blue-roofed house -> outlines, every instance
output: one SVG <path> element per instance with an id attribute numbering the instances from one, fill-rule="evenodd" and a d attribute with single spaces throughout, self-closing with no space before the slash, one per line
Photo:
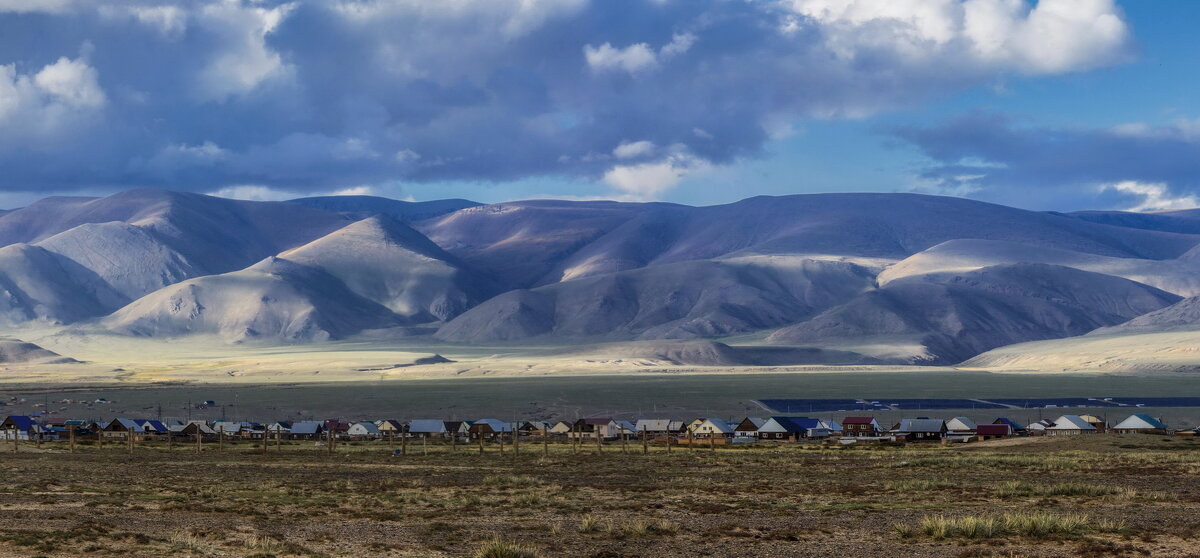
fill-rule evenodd
<path id="1" fill-rule="evenodd" d="M 777 416 L 768 418 L 758 430 L 760 439 L 769 440 L 797 440 L 803 438 L 819 438 L 828 437 L 832 431 L 819 419 L 804 417 L 781 417 Z"/>
<path id="2" fill-rule="evenodd" d="M 374 422 L 366 421 L 352 423 L 347 430 L 346 435 L 352 439 L 363 440 L 373 440 L 378 439 L 382 436 L 379 428 Z"/>
<path id="3" fill-rule="evenodd" d="M 1019 423 L 1007 417 L 999 417 L 991 424 L 998 425 L 1007 425 L 1013 434 L 1023 432 L 1027 429 Z"/>
<path id="4" fill-rule="evenodd" d="M 946 434 L 947 430 L 945 421 L 941 419 L 918 418 L 916 419 L 903 419 L 890 432 L 893 438 L 911 441 L 939 439 L 943 438 Z"/>
<path id="5" fill-rule="evenodd" d="M 316 421 L 300 421 L 292 424 L 290 431 L 290 439 L 319 439 L 324 432 L 324 423 Z"/>
<path id="6" fill-rule="evenodd" d="M 33 434 L 37 433 L 37 423 L 31 416 L 7 416 L 4 421 L 0 425 L 0 435 L 6 440 L 11 440 L 15 437 L 19 440 L 29 440 Z"/>
<path id="7" fill-rule="evenodd" d="M 1138 413 L 1130 416 L 1113 427 L 1112 430 L 1118 433 L 1165 433 L 1168 427 L 1158 419 L 1143 413 Z"/>
<path id="8" fill-rule="evenodd" d="M 119 439 L 123 440 L 130 436 L 139 437 L 145 434 L 141 426 L 133 419 L 120 418 L 115 418 L 101 425 L 99 432 L 100 436 L 109 439 Z"/>

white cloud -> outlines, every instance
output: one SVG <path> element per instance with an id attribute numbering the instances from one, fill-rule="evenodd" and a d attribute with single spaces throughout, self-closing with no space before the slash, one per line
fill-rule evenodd
<path id="1" fill-rule="evenodd" d="M 32 139 L 50 141 L 74 127 L 75 131 L 106 105 L 107 97 L 99 84 L 97 71 L 81 59 L 70 59 L 63 57 L 44 67 L 34 75 L 18 74 L 14 65 L 0 65 L 0 143 L 6 141 L 26 142 Z"/>
<path id="2" fill-rule="evenodd" d="M 700 159 L 684 153 L 675 153 L 659 161 L 630 165 L 616 165 L 604 174 L 601 180 L 625 194 L 624 199 L 639 200 L 657 200 L 666 192 L 673 188 L 689 176 L 709 169 L 711 165 Z"/>
<path id="3" fill-rule="evenodd" d="M 0 13 L 6 12 L 25 13 L 43 12 L 50 13 L 59 13 L 64 12 L 72 7 L 73 0 L 0 0 Z"/>
<path id="4" fill-rule="evenodd" d="M 284 63 L 281 56 L 266 45 L 266 38 L 280 23 L 292 9 L 293 4 L 285 4 L 268 9 L 242 5 L 236 2 L 206 5 L 200 12 L 201 22 L 207 29 L 223 37 L 226 48 L 214 54 L 200 74 L 201 95 L 204 99 L 222 101 L 231 96 L 251 92 L 268 80 L 288 74 L 290 70 Z"/>
<path id="5" fill-rule="evenodd" d="M 1166 183 L 1148 183 L 1133 181 L 1123 181 L 1117 183 L 1103 186 L 1102 190 L 1113 190 L 1127 194 L 1141 197 L 1140 202 L 1124 209 L 1131 211 L 1154 211 L 1188 209 L 1200 207 L 1200 199 L 1192 195 L 1172 196 Z"/>
<path id="6" fill-rule="evenodd" d="M 613 155 L 619 159 L 627 159 L 641 157 L 648 155 L 654 152 L 657 146 L 652 142 L 644 140 L 633 142 L 624 142 L 617 146 L 613 151 Z"/>
<path id="7" fill-rule="evenodd" d="M 597 47 L 588 44 L 584 46 L 585 59 L 589 67 L 596 71 L 621 70 L 634 74 L 656 68 L 659 64 L 687 52 L 697 40 L 696 35 L 689 33 L 678 33 L 673 35 L 672 40 L 660 48 L 657 53 L 648 43 L 638 43 L 622 48 L 617 48 L 607 42 Z"/>
<path id="8" fill-rule="evenodd" d="M 584 50 L 585 58 L 588 65 L 595 70 L 612 70 L 619 69 L 631 73 L 635 73 L 652 68 L 657 65 L 657 56 L 647 43 L 637 43 L 624 48 L 616 48 L 607 42 L 599 46 L 585 45 Z"/>
<path id="9" fill-rule="evenodd" d="M 1112 64 L 1126 58 L 1131 38 L 1129 29 L 1113 0 L 1041 0 L 1031 7 L 1025 0 L 791 0 L 791 10 L 820 26 L 828 47 L 841 58 L 853 59 L 864 53 L 893 51 L 910 64 L 953 63 L 961 68 L 979 71 L 999 70 L 1033 74 L 1049 74 L 1084 70 Z"/>
<path id="10" fill-rule="evenodd" d="M 215 191 L 209 192 L 209 195 L 232 199 L 252 201 L 281 201 L 291 199 L 298 197 L 295 193 L 260 185 L 237 185 L 224 187 Z"/>
<path id="11" fill-rule="evenodd" d="M 337 196 L 366 196 L 373 195 L 373 188 L 368 185 L 360 185 L 334 191 L 328 195 Z"/>
<path id="12" fill-rule="evenodd" d="M 33 77 L 37 86 L 59 102 L 71 107 L 80 108 L 95 108 L 104 106 L 107 98 L 98 83 L 96 70 L 80 59 L 72 60 L 62 56 L 54 63 L 45 67 Z"/>

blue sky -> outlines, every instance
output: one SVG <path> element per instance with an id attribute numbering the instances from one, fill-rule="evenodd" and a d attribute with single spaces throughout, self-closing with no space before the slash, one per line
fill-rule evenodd
<path id="1" fill-rule="evenodd" d="M 1035 209 L 1172 209 L 1200 205 L 1199 47 L 1191 23 L 1200 19 L 1200 4 L 1183 0 L 1133 3 L 1098 0 L 336 0 L 326 1 L 0 0 L 0 183 L 0 206 L 16 206 L 50 194 L 97 195 L 132 187 L 161 187 L 260 200 L 335 193 L 366 193 L 419 200 L 458 197 L 490 202 L 535 197 L 598 198 L 715 204 L 762 194 L 873 191 L 951 194 Z"/>

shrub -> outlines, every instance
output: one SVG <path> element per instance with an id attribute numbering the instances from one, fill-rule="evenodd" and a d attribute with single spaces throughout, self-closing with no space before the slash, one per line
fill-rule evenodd
<path id="1" fill-rule="evenodd" d="M 499 538 L 495 538 L 485 542 L 473 553 L 474 558 L 541 558 L 533 547 L 526 545 L 504 540 Z"/>

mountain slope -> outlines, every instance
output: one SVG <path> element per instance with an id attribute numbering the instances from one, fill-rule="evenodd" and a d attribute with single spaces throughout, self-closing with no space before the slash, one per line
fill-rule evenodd
<path id="1" fill-rule="evenodd" d="M 347 214 L 356 219 L 366 218 L 375 215 L 384 215 L 405 223 L 438 217 L 462 209 L 482 205 L 476 202 L 462 199 L 435 200 L 420 202 L 412 202 L 373 196 L 353 195 L 298 198 L 289 202 L 325 211 Z"/>
<path id="2" fill-rule="evenodd" d="M 435 335 L 440 339 L 456 342 L 510 341 L 542 336 L 560 339 L 596 338 L 619 339 L 682 339 L 733 334 L 774 327 L 793 322 L 848 299 L 871 287 L 871 272 L 853 264 L 784 257 L 761 257 L 727 261 L 683 262 L 573 280 L 534 289 L 509 291 L 485 302 L 444 325 Z"/>
<path id="3" fill-rule="evenodd" d="M 106 314 L 126 303 L 129 299 L 114 290 L 96 274 L 71 260 L 39 247 L 25 244 L 15 244 L 0 248 L 0 322 L 10 325 L 18 325 L 32 321 L 53 324 L 65 324 Z"/>
<path id="4" fill-rule="evenodd" d="M 909 257 L 885 269 L 877 278 L 881 286 L 902 278 L 944 272 L 964 272 L 995 265 L 1014 263 L 1041 263 L 1062 266 L 1120 277 L 1146 284 L 1182 296 L 1200 295 L 1200 262 L 1177 260 L 1152 260 L 1132 258 L 1118 258 L 1003 241 L 968 239 L 960 239 L 945 242 Z"/>
<path id="5" fill-rule="evenodd" d="M 774 197 L 757 197 L 721 206 L 693 207 L 664 204 L 621 204 L 610 202 L 533 201 L 498 204 L 467 209 L 418 223 L 416 227 L 448 251 L 512 288 L 526 288 L 571 279 L 666 263 L 719 258 L 734 255 L 775 254 L 901 259 L 946 241 L 964 238 L 998 240 L 1107 256 L 1162 260 L 1179 256 L 1200 242 L 1200 236 L 1097 224 L 1064 215 L 1028 211 L 964 199 L 910 194 L 817 194 Z"/>
<path id="6" fill-rule="evenodd" d="M 1079 335 L 1103 326 L 1113 325 L 1174 303 L 1180 297 L 1124 279 L 1045 264 L 1012 264 L 989 267 L 960 274 L 936 274 L 897 280 L 800 324 L 781 329 L 767 338 L 771 344 L 808 345 L 832 340 L 838 342 L 857 339 L 864 343 L 873 339 L 918 342 L 925 352 L 910 355 L 908 361 L 941 364 L 958 362 L 995 347 L 1028 341 Z"/>
<path id="7" fill-rule="evenodd" d="M 354 293 L 383 305 L 408 320 L 419 323 L 449 320 L 485 298 L 486 285 L 456 263 L 456 259 L 413 229 L 388 217 L 375 216 L 359 221 L 302 246 L 282 253 L 280 258 L 322 269 L 340 280 Z"/>
<path id="8" fill-rule="evenodd" d="M 241 269 L 262 259 L 318 238 L 349 223 L 351 219 L 338 214 L 283 202 L 250 202 L 182 192 L 143 189 L 126 191 L 102 198 L 49 198 L 0 216 L 0 245 L 39 241 L 84 224 L 122 222 L 141 227 L 154 234 L 162 243 L 183 256 L 196 268 L 216 273 Z"/>
<path id="9" fill-rule="evenodd" d="M 133 300 L 160 288 L 190 278 L 207 274 L 206 270 L 197 269 L 181 254 L 166 245 L 147 229 L 120 222 L 83 224 L 40 241 L 36 245 L 67 258 L 90 270 L 129 300 Z"/>
<path id="10" fill-rule="evenodd" d="M 1145 333 L 1153 333 L 1183 331 L 1200 331 L 1200 297 L 1190 297 L 1162 309 L 1147 313 L 1120 324 L 1098 329 L 1090 333 L 1096 335 L 1123 335 Z"/>
<path id="11" fill-rule="evenodd" d="M 241 271 L 192 279 L 161 289 L 134 302 L 105 318 L 102 325 L 115 332 L 140 336 L 169 337 L 190 334 L 214 334 L 229 342 L 260 340 L 284 342 L 313 342 L 341 338 L 369 328 L 389 327 L 397 324 L 398 318 L 383 306 L 356 295 L 336 278 L 321 270 L 272 257 Z"/>

